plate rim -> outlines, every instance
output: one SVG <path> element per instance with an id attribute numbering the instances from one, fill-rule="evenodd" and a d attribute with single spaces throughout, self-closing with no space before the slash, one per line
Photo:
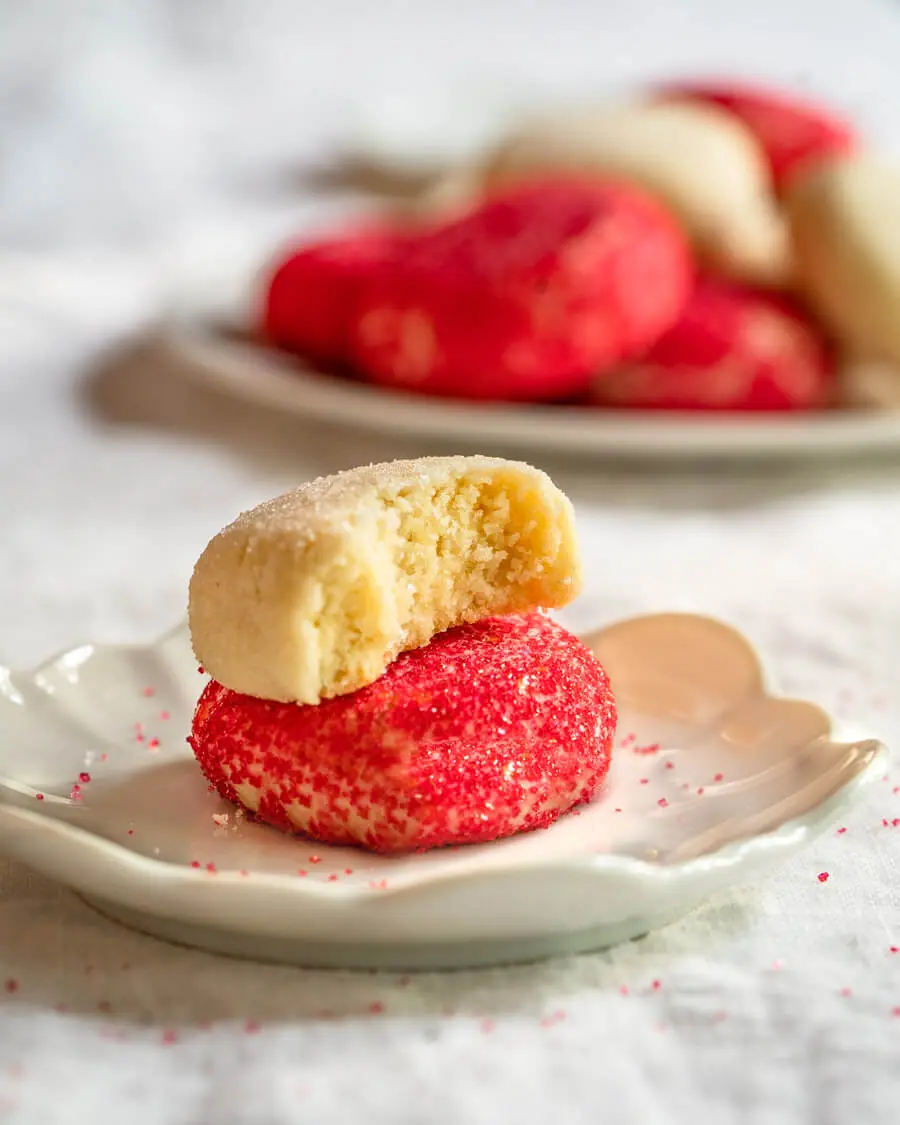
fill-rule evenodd
<path id="1" fill-rule="evenodd" d="M 792 460 L 843 455 L 900 452 L 900 410 L 855 407 L 815 414 L 704 414 L 700 412 L 660 411 L 656 412 L 598 411 L 591 413 L 590 408 L 561 405 L 476 403 L 430 398 L 341 379 L 318 370 L 285 352 L 247 340 L 228 340 L 209 317 L 173 308 L 158 322 L 154 340 L 168 361 L 175 362 L 195 381 L 236 398 L 267 405 L 282 414 L 328 422 L 361 430 L 451 441 L 475 425 L 477 440 L 524 450 L 648 460 Z M 251 380 L 247 373 L 251 365 L 256 369 Z"/>

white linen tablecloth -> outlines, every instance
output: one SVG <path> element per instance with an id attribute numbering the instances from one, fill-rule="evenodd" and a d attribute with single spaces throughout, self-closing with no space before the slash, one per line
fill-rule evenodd
<path id="1" fill-rule="evenodd" d="M 886 148 L 900 140 L 900 10 L 875 0 L 592 4 L 517 5 L 512 0 L 429 4 L 147 3 L 132 5 L 46 1 L 0 5 L 0 517 L 0 661 L 25 666 L 81 640 L 146 641 L 182 615 L 189 569 L 208 537 L 239 510 L 320 472 L 430 449 L 280 418 L 200 391 L 126 338 L 149 323 L 187 280 L 315 212 L 291 198 L 291 169 L 342 132 L 351 107 L 367 100 L 382 126 L 426 134 L 402 99 L 468 97 L 502 109 L 497 91 L 565 91 L 702 67 L 804 82 L 851 111 Z M 841 827 L 768 880 L 713 901 L 679 924 L 611 952 L 514 969 L 414 976 L 312 972 L 232 961 L 160 943 L 108 923 L 64 889 L 0 860 L 0 1122 L 146 1125 L 547 1122 L 843 1123 L 900 1117 L 900 845 L 900 772 L 884 781 Z M 656 473 L 543 462 L 575 499 L 588 565 L 588 588 L 567 619 L 587 627 L 632 612 L 679 608 L 719 614 L 765 648 L 782 689 L 815 699 L 858 727 L 900 747 L 900 464 Z M 437 138 L 448 149 L 463 146 L 477 121 Z"/>

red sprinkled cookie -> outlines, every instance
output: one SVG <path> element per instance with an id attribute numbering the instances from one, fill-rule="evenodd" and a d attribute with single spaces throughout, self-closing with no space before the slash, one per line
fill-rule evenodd
<path id="1" fill-rule="evenodd" d="M 402 654 L 378 680 L 359 691 L 314 705 L 281 704 L 238 694 L 213 681 L 206 688 L 198 704 L 189 741 L 210 783 L 226 799 L 245 806 L 270 824 L 333 844 L 358 844 L 379 852 L 422 850 L 444 845 L 485 842 L 544 826 L 594 794 L 608 771 L 616 721 L 616 706 L 606 674 L 588 649 L 575 637 L 541 613 L 487 619 L 447 631 L 422 648 Z"/>
<path id="2" fill-rule="evenodd" d="M 553 181 L 529 184 L 494 196 L 466 216 L 411 241 L 398 256 L 370 274 L 362 292 L 352 345 L 357 368 L 374 383 L 426 394 L 485 400 L 553 400 L 585 392 L 594 372 L 643 350 L 675 321 L 689 293 L 692 271 L 690 252 L 681 230 L 663 207 L 637 188 L 606 182 Z"/>
<path id="3" fill-rule="evenodd" d="M 263 314 L 263 333 L 267 340 L 279 347 L 328 364 L 347 359 L 348 326 L 360 287 L 369 273 L 396 252 L 400 237 L 383 229 L 373 229 L 316 243 L 292 251 L 279 262 L 268 284 Z"/>
<path id="4" fill-rule="evenodd" d="M 592 401 L 602 406 L 667 410 L 720 411 L 784 411 L 820 408 L 830 403 L 836 375 L 833 353 L 817 327 L 796 304 L 779 295 L 708 279 L 700 281 L 680 321 L 636 363 L 598 378 L 592 390 Z"/>
<path id="5" fill-rule="evenodd" d="M 776 191 L 780 193 L 797 170 L 809 161 L 850 154 L 858 148 L 859 138 L 851 125 L 817 106 L 781 93 L 751 86 L 697 82 L 682 84 L 668 88 L 668 93 L 683 98 L 711 103 L 727 110 L 739 118 L 756 137 L 768 159 Z"/>

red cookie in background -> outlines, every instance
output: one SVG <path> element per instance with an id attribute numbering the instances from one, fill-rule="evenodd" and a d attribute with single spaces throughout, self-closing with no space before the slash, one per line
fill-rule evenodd
<path id="1" fill-rule="evenodd" d="M 397 252 L 401 239 L 398 234 L 383 228 L 365 228 L 343 236 L 313 243 L 293 250 L 278 263 L 267 286 L 262 327 L 265 339 L 276 346 L 321 362 L 334 363 L 346 360 L 349 322 L 361 286 L 370 273 Z"/>
<path id="2" fill-rule="evenodd" d="M 352 355 L 361 374 L 374 383 L 424 394 L 483 400 L 518 401 L 552 400 L 586 392 L 596 371 L 642 351 L 676 320 L 692 286 L 693 266 L 686 238 L 667 210 L 639 189 L 606 181 L 555 180 L 524 185 L 490 197 L 469 214 L 408 242 L 402 253 L 369 275 L 362 291 L 355 324 Z"/>
<path id="3" fill-rule="evenodd" d="M 678 84 L 666 87 L 665 92 L 670 97 L 702 101 L 717 105 L 738 117 L 755 136 L 768 159 L 776 192 L 781 194 L 796 171 L 811 161 L 850 154 L 859 148 L 859 137 L 851 125 L 818 106 L 782 93 L 747 85 L 730 83 L 698 82 Z"/>
<path id="4" fill-rule="evenodd" d="M 378 852 L 421 850 L 450 844 L 479 843 L 546 826 L 597 791 L 609 768 L 617 711 L 607 676 L 587 646 L 542 613 L 489 618 L 442 633 L 424 647 L 401 654 L 380 678 L 361 690 L 311 706 L 277 703 L 235 693 L 212 680 L 198 702 L 189 741 L 207 778 L 225 799 L 241 804 L 272 825 L 333 844 L 358 844 Z"/>
<path id="5" fill-rule="evenodd" d="M 832 401 L 835 383 L 835 356 L 820 330 L 796 303 L 780 295 L 705 278 L 700 281 L 679 322 L 636 363 L 599 377 L 592 388 L 591 401 L 598 405 L 630 409 L 751 412 L 807 410 L 825 407 Z"/>

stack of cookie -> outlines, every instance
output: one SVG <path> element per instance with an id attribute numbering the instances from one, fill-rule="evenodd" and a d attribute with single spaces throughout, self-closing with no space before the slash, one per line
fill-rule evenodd
<path id="1" fill-rule="evenodd" d="M 608 771 L 616 720 L 615 701 L 605 673 L 588 649 L 544 612 L 572 600 L 582 580 L 571 504 L 544 474 L 524 464 L 479 457 L 449 457 L 379 464 L 327 477 L 246 512 L 208 543 L 191 580 L 189 615 L 195 654 L 210 677 L 195 712 L 190 743 L 212 787 L 270 824 L 330 843 L 353 843 L 384 852 L 488 841 L 548 824 L 595 793 Z"/>

